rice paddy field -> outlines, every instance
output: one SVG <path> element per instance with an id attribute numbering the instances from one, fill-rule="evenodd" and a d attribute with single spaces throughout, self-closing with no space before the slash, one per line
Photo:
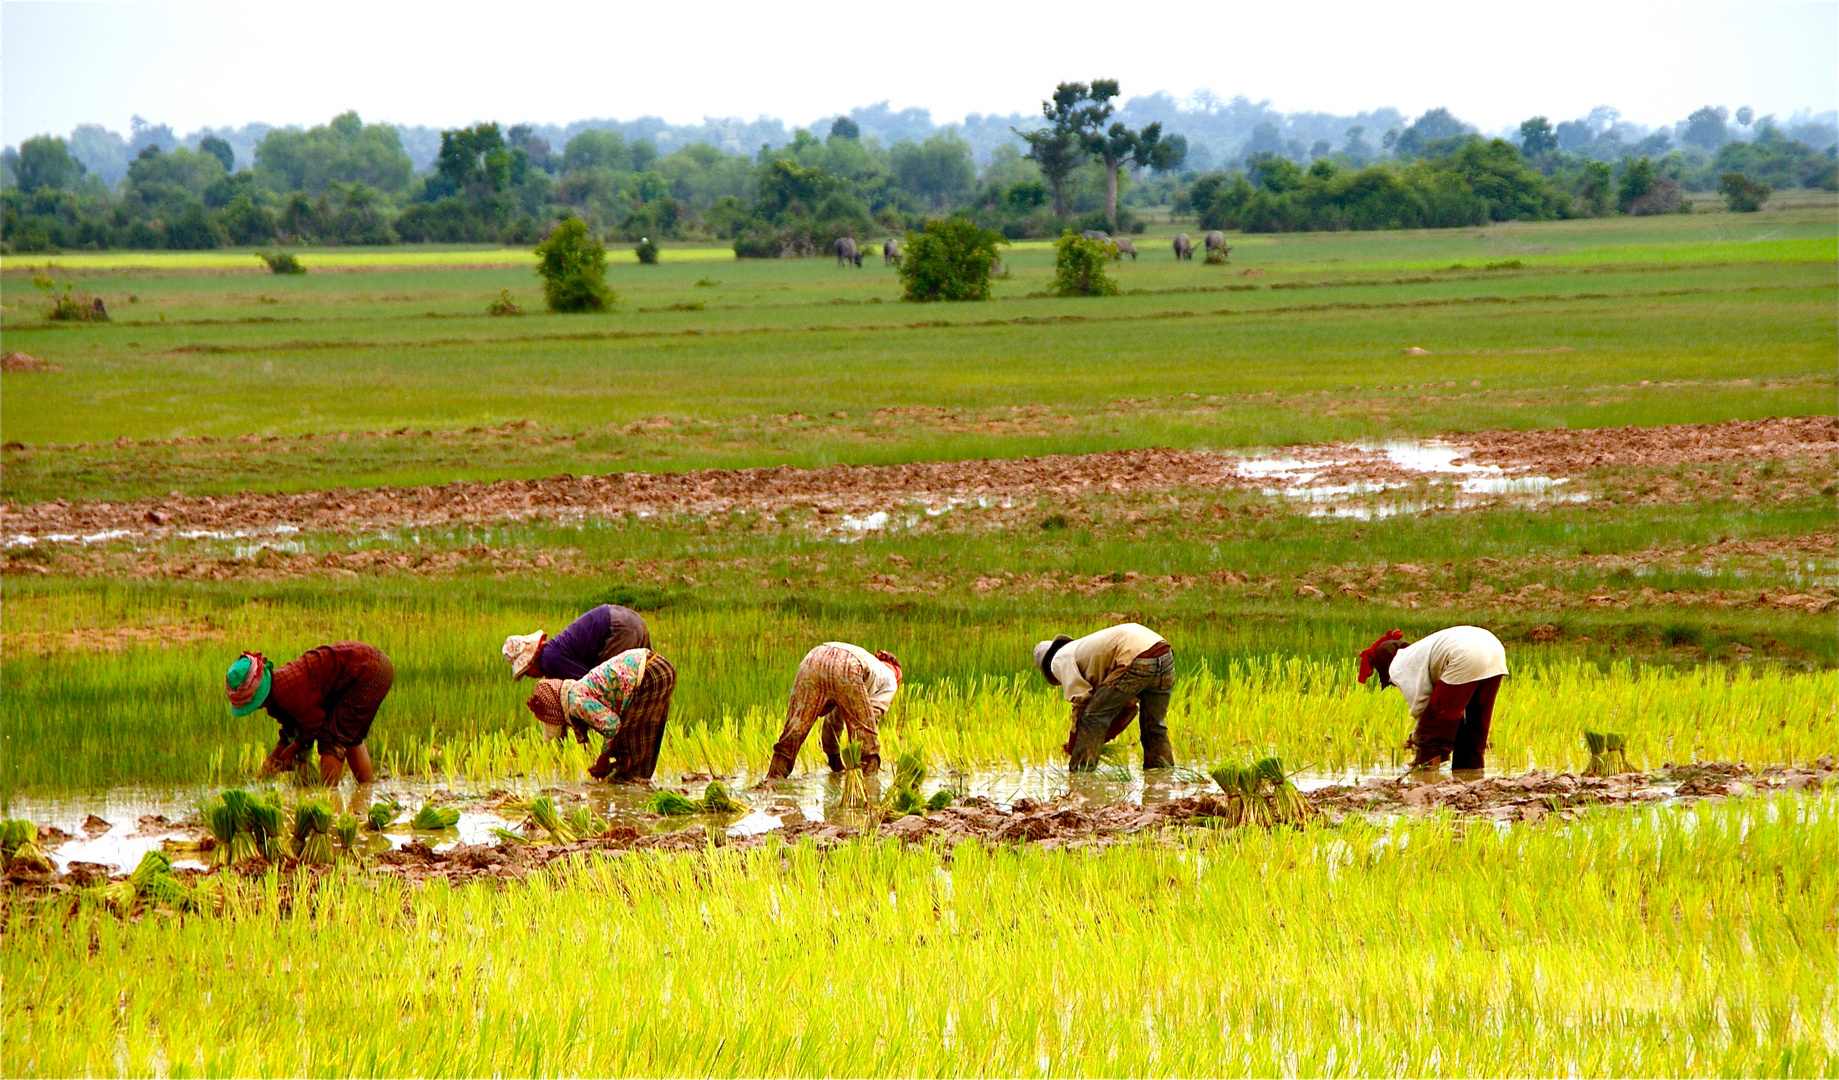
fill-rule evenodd
<path id="1" fill-rule="evenodd" d="M 1399 233 L 1236 237 L 1227 267 L 1174 261 L 1167 230 L 1140 238 L 1112 299 L 1051 298 L 1051 249 L 1017 242 L 987 304 L 908 305 L 879 259 L 738 261 L 723 247 L 669 246 L 656 267 L 613 251 L 613 313 L 547 315 L 526 250 L 417 248 L 304 251 L 305 276 L 270 275 L 251 253 L 75 253 L 0 262 L 0 794 L 7 818 L 33 821 L 44 862 L 2 841 L 0 1071 L 8 1075 L 1839 1075 L 1839 469 L 1839 203 L 1815 198 L 1774 210 Z M 228 714 L 221 673 L 244 647 L 281 659 L 340 638 L 381 646 L 398 672 L 369 741 L 380 781 L 331 793 L 335 816 L 394 805 L 402 820 L 320 864 L 302 846 L 221 866 L 199 807 L 227 787 L 271 796 L 304 834 L 310 779 L 255 777 L 274 724 Z M 654 786 L 693 797 L 723 781 L 743 806 L 676 817 L 586 776 L 592 752 L 540 740 L 498 644 L 609 601 L 639 609 L 680 676 Z M 1034 641 L 1128 620 L 1155 627 L 1176 649 L 1172 775 L 1145 774 L 1132 731 L 1093 778 L 1065 772 L 1066 704 L 1028 668 Z M 1414 637 L 1460 622 L 1491 628 L 1509 650 L 1485 779 L 1402 777 L 1410 722 L 1400 696 L 1355 682 L 1355 653 L 1391 627 Z M 883 761 L 905 760 L 962 806 L 902 816 L 896 776 L 856 793 L 809 741 L 788 789 L 759 787 L 800 656 L 829 639 L 896 652 L 908 678 L 881 728 Z M 1270 827 L 1222 819 L 1209 769 L 1276 756 L 1316 811 Z M 36 279 L 104 300 L 107 322 L 50 323 Z M 543 796 L 593 826 L 568 842 L 524 815 Z M 1605 782 L 1584 732 L 1621 736 L 1620 776 Z M 410 831 L 420 803 L 465 811 L 457 830 Z M 1054 832 L 1055 815 L 1118 826 Z M 486 314 L 505 289 L 524 315 Z"/>

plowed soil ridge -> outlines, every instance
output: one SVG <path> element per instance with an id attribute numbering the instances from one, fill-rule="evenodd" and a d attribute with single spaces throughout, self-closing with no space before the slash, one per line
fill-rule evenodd
<path id="1" fill-rule="evenodd" d="M 339 489 L 292 494 L 243 493 L 222 497 L 171 496 L 122 502 L 0 503 L 0 530 L 10 539 L 121 531 L 124 537 L 170 531 L 259 531 L 287 527 L 322 532 L 520 521 L 572 522 L 625 515 L 811 512 L 820 515 L 896 511 L 917 505 L 937 510 L 958 503 L 1047 496 L 1062 498 L 1175 490 L 1257 490 L 1272 484 L 1271 478 L 1242 472 L 1243 454 L 1150 449 L 1025 458 L 803 469 L 786 466 L 734 470 L 714 469 L 669 473 L 624 472 L 595 476 L 558 475 L 538 480 L 464 481 L 435 486 Z M 1659 467 L 1691 463 L 1753 462 L 1839 455 L 1839 422 L 1831 417 L 1797 417 L 1709 424 L 1560 431 L 1487 431 L 1448 440 L 1450 450 L 1511 473 L 1566 478 L 1608 465 Z M 1390 482 L 1437 475 L 1402 468 L 1381 451 L 1339 444 L 1284 448 L 1281 455 L 1311 464 L 1315 483 Z"/>

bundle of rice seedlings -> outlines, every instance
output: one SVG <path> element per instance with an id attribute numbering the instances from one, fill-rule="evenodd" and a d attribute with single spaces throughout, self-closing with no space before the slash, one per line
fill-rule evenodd
<path id="1" fill-rule="evenodd" d="M 1296 788 L 1284 770 L 1280 758 L 1268 757 L 1255 763 L 1262 783 L 1270 787 L 1269 799 L 1275 821 L 1296 824 L 1320 815 L 1319 811 Z"/>
<path id="2" fill-rule="evenodd" d="M 929 811 L 941 810 L 951 806 L 955 798 L 954 793 L 948 789 L 939 789 L 927 801 L 926 806 Z"/>
<path id="3" fill-rule="evenodd" d="M 219 843 L 218 862 L 222 865 L 230 865 L 246 859 L 261 857 L 258 838 L 247 823 L 250 819 L 250 807 L 255 801 L 250 792 L 230 788 L 211 802 L 221 804 L 221 809 L 213 812 L 209 803 L 205 809 L 205 822 Z"/>
<path id="4" fill-rule="evenodd" d="M 746 809 L 745 805 L 732 798 L 723 784 L 718 781 L 709 781 L 700 805 L 705 812 L 726 813 L 739 812 Z"/>
<path id="5" fill-rule="evenodd" d="M 643 804 L 643 809 L 650 813 L 670 816 L 687 815 L 698 813 L 700 809 L 697 803 L 676 792 L 668 790 L 660 790 Z"/>
<path id="6" fill-rule="evenodd" d="M 367 814 L 367 823 L 370 830 L 374 832 L 381 832 L 390 825 L 401 812 L 401 805 L 392 799 L 388 801 L 373 803 L 370 807 Z"/>
<path id="7" fill-rule="evenodd" d="M 597 817 L 589 804 L 584 803 L 569 811 L 565 818 L 568 827 L 580 837 L 598 836 L 606 832 L 609 827 L 607 822 Z"/>
<path id="8" fill-rule="evenodd" d="M 1584 775 L 1596 777 L 1605 777 L 1628 771 L 1625 754 L 1626 740 L 1623 735 L 1616 733 L 1602 733 L 1585 730 L 1583 734 L 1590 757 Z"/>
<path id="9" fill-rule="evenodd" d="M 318 865 L 331 864 L 334 854 L 331 839 L 332 808 L 328 800 L 321 797 L 300 802 L 296 810 L 293 834 L 296 856 L 304 863 Z"/>
<path id="10" fill-rule="evenodd" d="M 361 823 L 358 818 L 350 814 L 340 814 L 335 820 L 332 827 L 332 832 L 339 844 L 348 852 L 355 850 L 357 844 Z"/>
<path id="11" fill-rule="evenodd" d="M 1223 823 L 1229 827 L 1246 824 L 1249 819 L 1248 801 L 1256 798 L 1257 779 L 1255 773 L 1235 763 L 1225 763 L 1215 767 L 1208 773 L 1226 797 L 1227 812 L 1223 817 Z"/>
<path id="12" fill-rule="evenodd" d="M 528 810 L 530 823 L 542 828 L 549 833 L 552 843 L 569 843 L 579 838 L 574 832 L 562 822 L 560 814 L 552 797 L 542 796 L 531 801 Z"/>
<path id="13" fill-rule="evenodd" d="M 514 831 L 500 827 L 493 827 L 490 831 L 493 836 L 502 841 L 520 844 L 526 844 L 531 843 L 527 838 Z"/>
<path id="14" fill-rule="evenodd" d="M 457 826 L 461 813 L 453 807 L 437 807 L 430 803 L 424 803 L 417 812 L 411 822 L 411 829 L 426 831 L 440 831 Z"/>
<path id="15" fill-rule="evenodd" d="M 232 842 L 231 863 L 255 855 L 273 862 L 284 858 L 283 835 L 285 824 L 285 812 L 277 793 L 271 793 L 263 799 L 258 800 L 246 792 L 226 791 L 223 796 L 226 803 L 238 807 L 237 833 Z"/>
<path id="16" fill-rule="evenodd" d="M 860 745 L 853 742 L 844 745 L 839 755 L 845 767 L 842 777 L 842 790 L 840 804 L 844 806 L 866 806 L 868 802 L 862 768 L 862 751 Z"/>
<path id="17" fill-rule="evenodd" d="M 177 907 L 189 907 L 191 900 L 191 891 L 171 875 L 171 859 L 158 850 L 150 850 L 144 854 L 136 869 L 124 879 L 110 883 L 104 890 L 104 896 L 112 904 L 125 911 L 130 908 L 145 894 L 158 902 Z"/>
<path id="18" fill-rule="evenodd" d="M 926 810 L 926 802 L 909 787 L 896 787 L 882 800 L 886 816 L 891 819 L 913 814 L 923 815 Z"/>
<path id="19" fill-rule="evenodd" d="M 22 819 L 9 819 L 0 822 L 0 855 L 4 855 L 7 865 L 12 868 L 48 871 L 54 868 L 37 842 L 37 828 L 32 822 Z"/>
<path id="20" fill-rule="evenodd" d="M 917 789 L 927 776 L 927 769 L 921 754 L 916 750 L 909 750 L 901 754 L 897 760 L 892 781 L 894 787 L 901 788 Z"/>

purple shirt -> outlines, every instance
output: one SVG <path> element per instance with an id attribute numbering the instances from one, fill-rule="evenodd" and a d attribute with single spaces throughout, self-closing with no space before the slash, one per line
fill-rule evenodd
<path id="1" fill-rule="evenodd" d="M 612 605 L 601 605 L 580 616 L 559 634 L 547 640 L 540 651 L 538 663 L 544 677 L 579 680 L 600 664 L 623 652 L 637 648 L 650 649 L 651 643 L 648 628 L 640 615 L 628 608 Z"/>

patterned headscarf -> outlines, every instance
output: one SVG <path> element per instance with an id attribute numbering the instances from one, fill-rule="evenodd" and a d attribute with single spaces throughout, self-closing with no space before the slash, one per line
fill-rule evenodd
<path id="1" fill-rule="evenodd" d="M 875 658 L 892 669 L 898 686 L 903 682 L 903 671 L 900 663 L 894 654 L 885 650 L 879 650 L 874 654 Z"/>
<path id="2" fill-rule="evenodd" d="M 568 724 L 562 700 L 562 694 L 567 680 L 545 678 L 538 681 L 535 689 L 526 702 L 527 706 L 541 723 L 546 737 L 553 740 L 559 738 Z"/>
<path id="3" fill-rule="evenodd" d="M 1388 642 L 1403 640 L 1402 630 L 1393 629 L 1387 632 L 1359 654 L 1359 668 L 1358 681 L 1363 685 L 1374 672 L 1374 661 L 1382 646 Z"/>
<path id="4" fill-rule="evenodd" d="M 266 700 L 272 681 L 271 665 L 261 653 L 244 651 L 233 663 L 225 675 L 225 691 L 234 715 L 243 716 L 255 710 Z"/>

